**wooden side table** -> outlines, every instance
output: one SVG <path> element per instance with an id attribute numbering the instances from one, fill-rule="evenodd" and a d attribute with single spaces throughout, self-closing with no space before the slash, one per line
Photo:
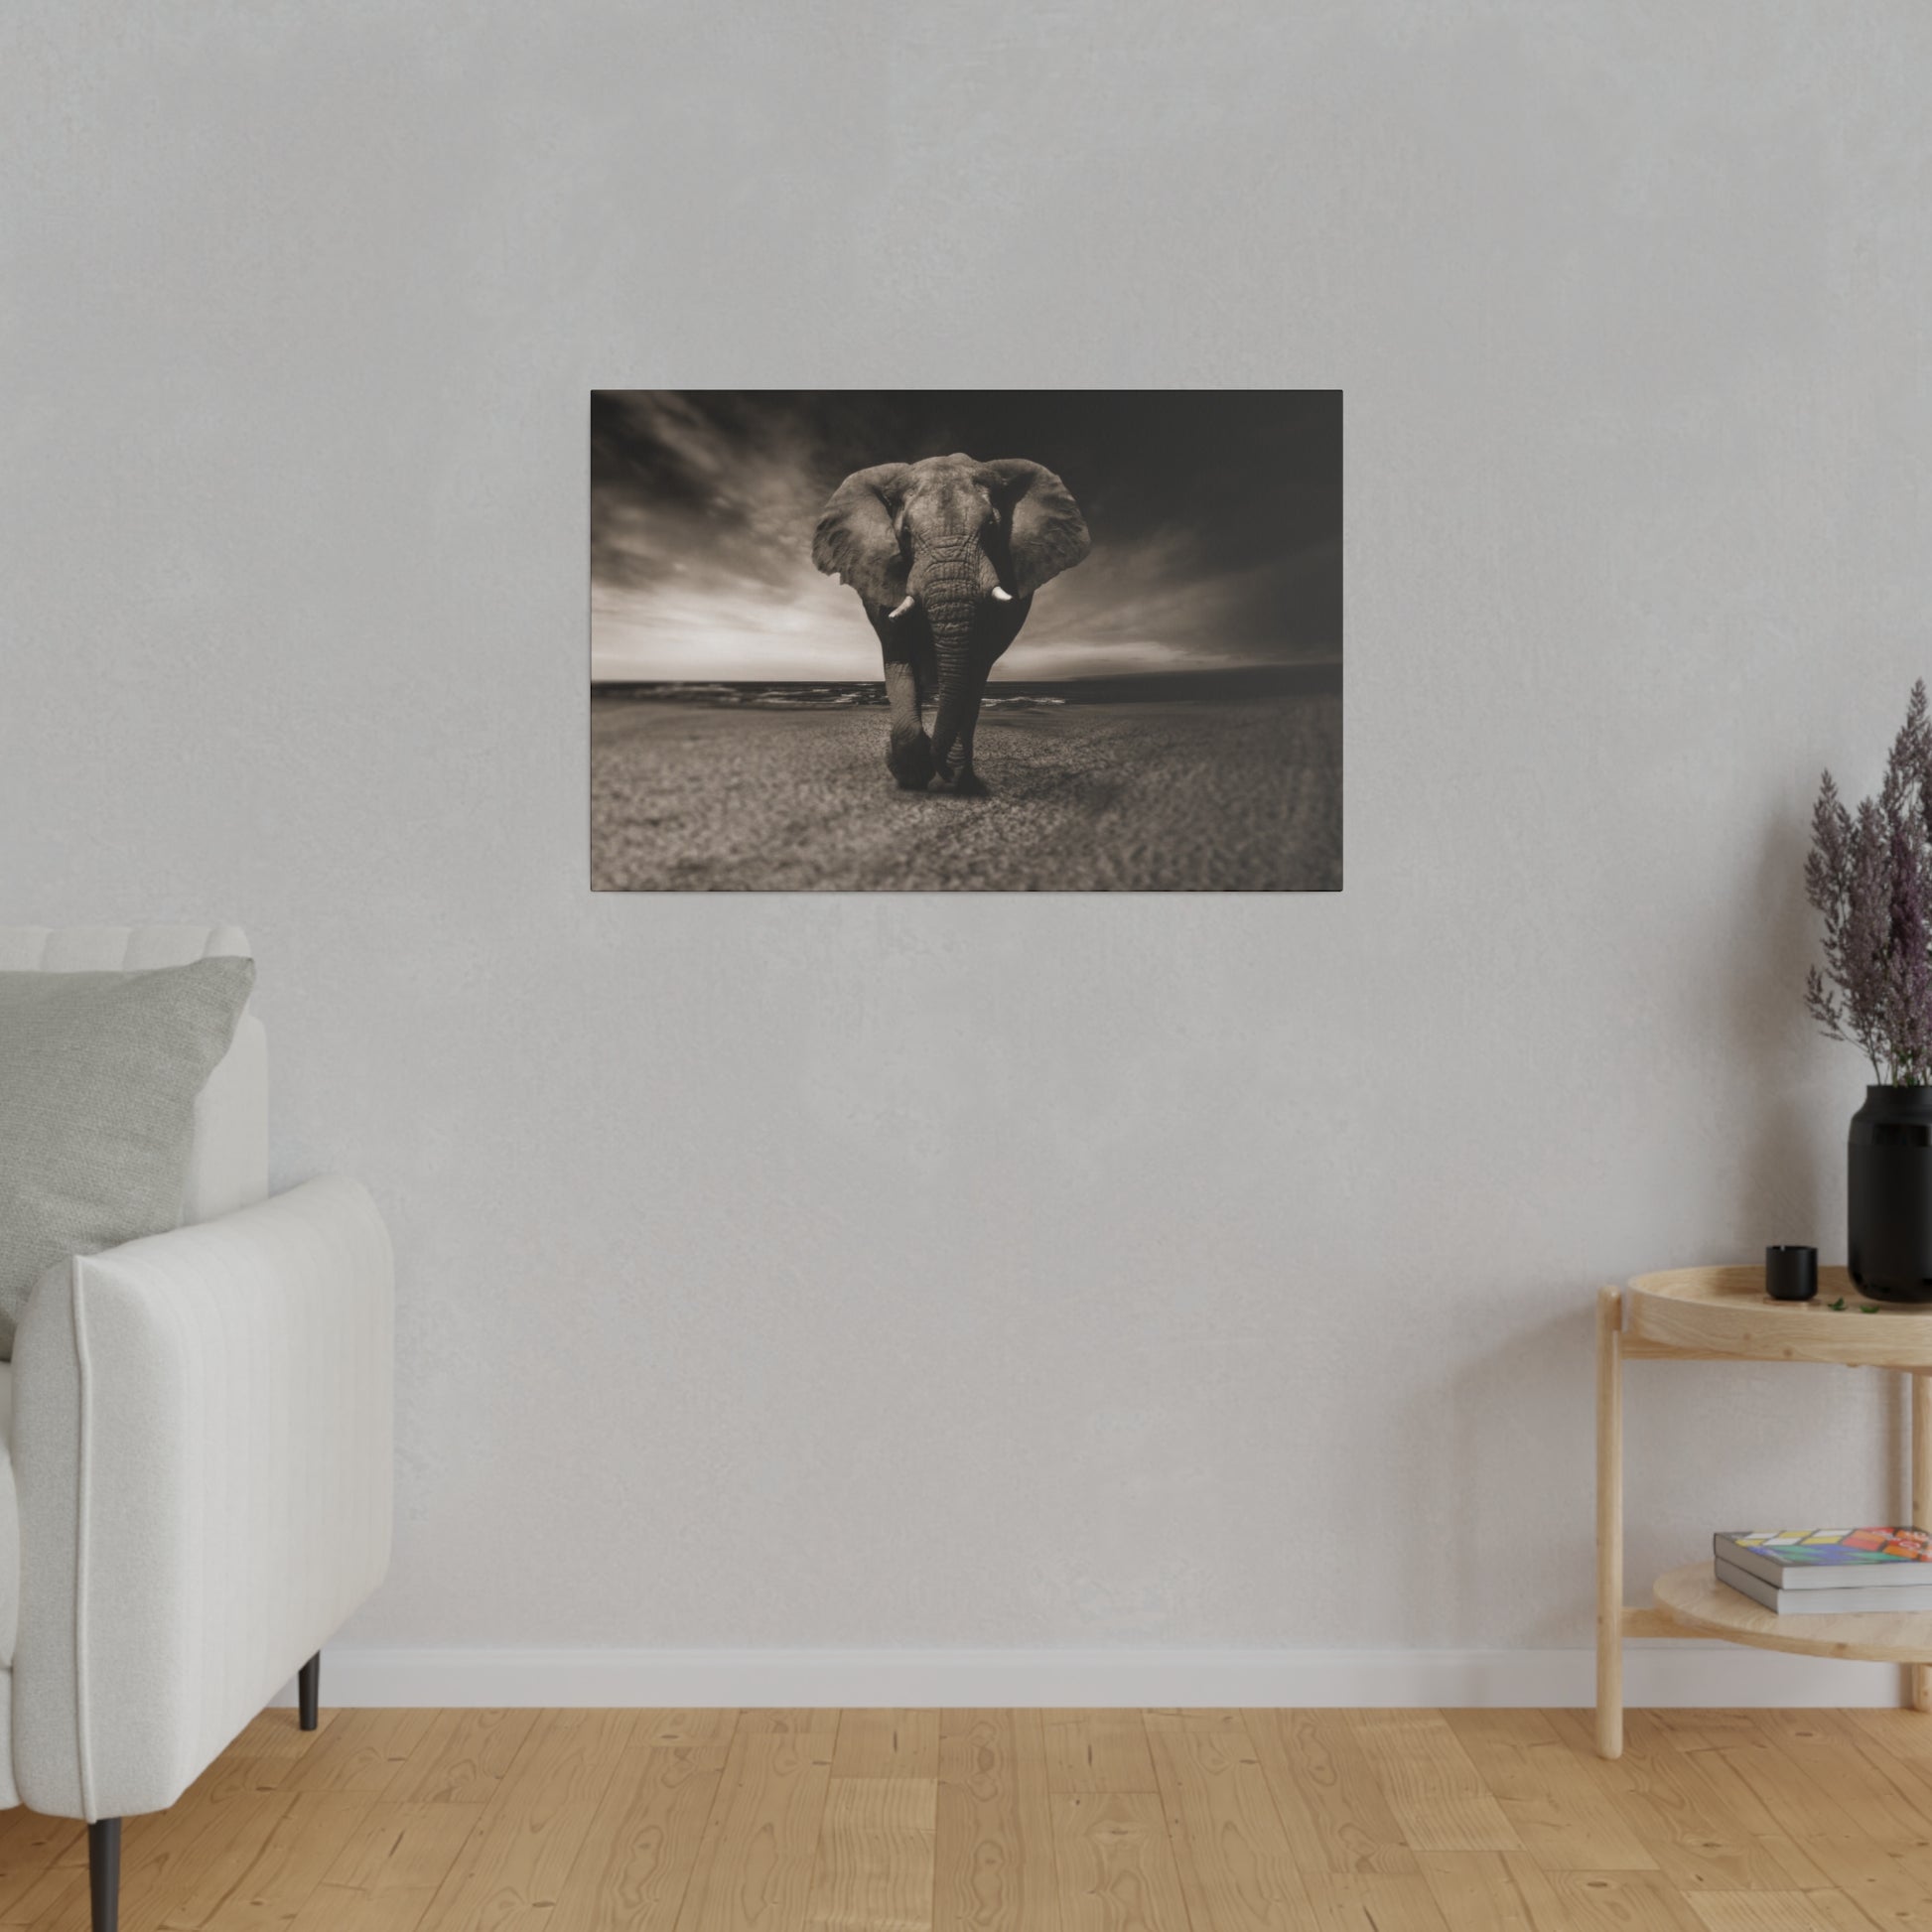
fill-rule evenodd
<path id="1" fill-rule="evenodd" d="M 1932 1713 L 1932 1613 L 1779 1616 L 1717 1582 L 1709 1559 L 1667 1573 L 1655 1581 L 1652 1607 L 1627 1607 L 1623 1601 L 1622 1366 L 1626 1359 L 1795 1361 L 1888 1368 L 1910 1376 L 1912 1520 L 1923 1528 L 1932 1517 L 1932 1308 L 1881 1307 L 1866 1314 L 1845 1268 L 1821 1268 L 1819 1300 L 1795 1305 L 1766 1297 L 1761 1266 L 1682 1269 L 1637 1277 L 1625 1288 L 1598 1291 L 1597 1325 L 1597 1742 L 1600 1756 L 1615 1759 L 1622 1750 L 1622 1646 L 1626 1637 L 1710 1637 L 1790 1652 L 1911 1665 L 1911 1705 Z"/>

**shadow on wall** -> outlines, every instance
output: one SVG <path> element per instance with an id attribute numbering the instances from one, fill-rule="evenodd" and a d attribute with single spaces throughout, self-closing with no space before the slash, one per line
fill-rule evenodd
<path id="1" fill-rule="evenodd" d="M 1587 1643 L 1593 1602 L 1589 1566 L 1593 1561 L 1593 1410 L 1580 1412 L 1575 1364 L 1594 1334 L 1594 1292 L 1584 1283 L 1554 1304 L 1547 1283 L 1522 1292 L 1520 1323 L 1505 1313 L 1496 1323 L 1494 1344 L 1454 1372 L 1440 1401 L 1405 1419 L 1419 1452 L 1410 1457 L 1436 1539 L 1425 1557 L 1434 1583 L 1427 1596 L 1438 1631 L 1425 1641 L 1444 1641 L 1446 1632 L 1493 1630 L 1484 1648 Z M 1507 1566 L 1509 1598 L 1526 1620 L 1498 1614 L 1498 1576 Z M 1569 1527 L 1557 1536 L 1525 1539 L 1524 1523 L 1555 1520 Z M 1524 1606 L 1549 1606 L 1531 1619 Z"/>
<path id="2" fill-rule="evenodd" d="M 1581 1348 L 1592 1365 L 1584 1388 L 1593 1392 L 1596 1284 L 1580 1284 L 1575 1297 L 1552 1311 L 1546 1294 L 1536 1297 L 1544 1317 L 1519 1331 L 1508 1345 L 1483 1355 L 1459 1377 L 1456 1392 L 1458 1430 L 1492 1433 L 1503 1416 L 1509 1465 L 1537 1469 L 1536 1483 L 1546 1491 L 1539 1505 L 1565 1526 L 1541 1554 L 1535 1591 L 1524 1589 L 1523 1601 L 1550 1606 L 1515 1637 L 1517 1642 L 1560 1646 L 1589 1641 L 1593 1628 L 1594 1498 L 1594 1398 L 1579 1404 L 1574 1366 Z M 1523 1505 L 1504 1482 L 1487 1483 L 1472 1512 L 1473 1534 L 1458 1544 L 1457 1598 L 1471 1601 L 1486 1585 L 1493 1590 L 1494 1552 L 1522 1539 Z M 1589 1593 L 1579 1607 L 1580 1576 Z M 1525 1390 L 1538 1390 L 1533 1405 L 1525 1406 Z"/>
<path id="3" fill-rule="evenodd" d="M 1711 1032 L 1738 1077 L 1730 1086 L 1740 1158 L 1738 1198 L 1713 1205 L 1722 1223 L 1747 1232 L 1758 1247 L 1773 1241 L 1815 1244 L 1823 1262 L 1844 1260 L 1843 1225 L 1825 1223 L 1838 1197 L 1821 1163 L 1836 1134 L 1838 1146 L 1860 1095 L 1849 1092 L 1844 1119 L 1820 1126 L 1817 1091 L 1806 1076 L 1813 1026 L 1803 1004 L 1803 974 L 1816 954 L 1816 920 L 1804 894 L 1803 869 L 1810 838 L 1809 820 L 1788 813 L 1766 828 L 1751 892 L 1741 897 L 1738 925 L 1710 979 L 1722 1002 Z"/>

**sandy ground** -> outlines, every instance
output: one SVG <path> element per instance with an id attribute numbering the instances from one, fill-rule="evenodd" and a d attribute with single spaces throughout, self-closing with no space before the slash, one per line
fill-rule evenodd
<path id="1" fill-rule="evenodd" d="M 1341 883 L 1341 699 L 1330 695 L 1248 700 L 1102 704 L 983 715 L 975 759 L 990 794 L 979 798 L 897 791 L 885 767 L 886 716 L 880 708 L 830 711 L 716 710 L 685 703 L 598 700 L 592 717 L 592 883 L 596 890 L 1339 890 Z"/>

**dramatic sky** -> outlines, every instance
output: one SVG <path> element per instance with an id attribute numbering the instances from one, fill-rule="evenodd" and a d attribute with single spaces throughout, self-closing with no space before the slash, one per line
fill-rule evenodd
<path id="1" fill-rule="evenodd" d="M 1082 507 L 1094 541 L 1090 557 L 1037 593 L 1028 623 L 994 675 L 1030 679 L 1219 667 L 1341 656 L 1341 394 L 1332 391 L 802 392 L 597 391 L 592 398 L 592 638 L 594 679 L 877 679 L 880 653 L 855 592 L 813 569 L 809 548 L 819 509 L 849 472 L 962 450 L 979 459 L 1027 458 L 1057 472 Z"/>

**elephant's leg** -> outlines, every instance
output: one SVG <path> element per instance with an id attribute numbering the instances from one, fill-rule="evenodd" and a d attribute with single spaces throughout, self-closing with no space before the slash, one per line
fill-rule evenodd
<path id="1" fill-rule="evenodd" d="M 923 789 L 933 775 L 934 767 L 930 741 L 924 729 L 917 677 L 911 664 L 888 661 L 885 665 L 885 679 L 891 719 L 887 765 L 902 789 Z"/>
<path id="2" fill-rule="evenodd" d="M 976 693 L 968 700 L 963 711 L 956 742 L 946 760 L 946 769 L 940 774 L 949 778 L 953 790 L 962 795 L 982 795 L 987 788 L 976 772 L 973 760 L 974 738 L 983 694 Z"/>

